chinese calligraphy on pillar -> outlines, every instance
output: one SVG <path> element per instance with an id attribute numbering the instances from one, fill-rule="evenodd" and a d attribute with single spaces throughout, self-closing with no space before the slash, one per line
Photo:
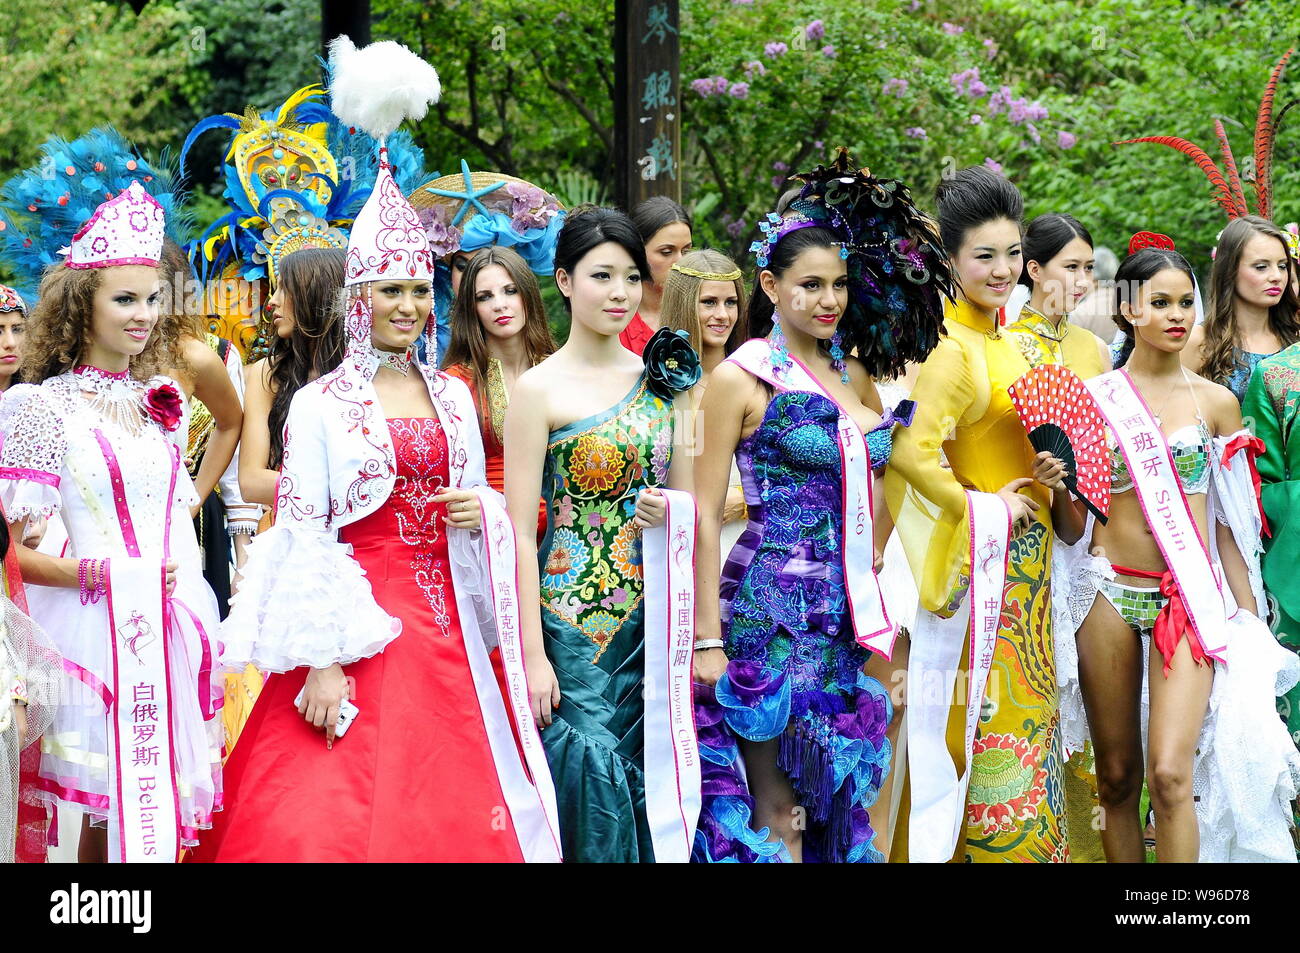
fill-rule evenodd
<path id="1" fill-rule="evenodd" d="M 620 0 L 616 6 L 616 151 L 620 204 L 629 209 L 653 195 L 666 195 L 680 202 L 680 132 L 679 13 L 677 0 Z"/>

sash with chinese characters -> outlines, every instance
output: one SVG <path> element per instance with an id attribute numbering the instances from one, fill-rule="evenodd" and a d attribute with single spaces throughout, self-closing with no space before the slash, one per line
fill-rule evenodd
<path id="1" fill-rule="evenodd" d="M 115 557 L 110 561 L 107 593 L 113 704 L 109 719 L 110 790 L 113 798 L 113 814 L 109 824 L 109 858 L 115 862 L 175 863 L 179 848 L 179 798 L 173 761 L 168 629 L 165 568 L 161 560 Z"/>
<path id="2" fill-rule="evenodd" d="M 851 615 L 857 643 L 872 651 L 891 658 L 898 630 L 889 619 L 874 567 L 875 548 L 873 528 L 873 490 L 869 454 L 862 430 L 803 364 L 793 357 L 778 370 L 772 364 L 770 342 L 766 339 L 751 339 L 726 358 L 780 391 L 800 390 L 818 394 L 835 403 L 839 411 L 838 436 L 843 475 L 842 498 L 842 520 L 844 539 L 841 553 Z"/>
<path id="3" fill-rule="evenodd" d="M 559 819 L 555 791 L 545 751 L 530 708 L 520 628 L 516 575 L 516 551 L 513 525 L 495 493 L 477 493 L 482 512 L 482 533 L 494 618 L 510 706 L 519 739 L 518 747 L 505 717 L 500 692 L 482 640 L 466 639 L 466 647 L 494 762 L 524 859 L 530 862 L 559 862 L 561 858 Z M 523 751 L 524 763 L 520 764 L 519 747 Z"/>
<path id="4" fill-rule="evenodd" d="M 966 795 L 970 779 L 973 744 L 996 645 L 1004 592 L 1010 535 L 1010 512 L 1005 502 L 995 494 L 967 490 L 969 531 L 970 585 L 960 607 L 947 619 L 920 610 L 912 638 L 908 672 L 907 740 L 911 787 L 908 856 L 910 862 L 946 862 L 951 859 L 964 824 Z M 966 686 L 966 705 L 964 739 L 965 771 L 959 779 L 946 740 L 948 719 L 968 632 L 970 665 Z"/>
<path id="5" fill-rule="evenodd" d="M 1212 567 L 1208 551 L 1196 525 L 1162 431 L 1126 373 L 1118 369 L 1085 382 L 1096 400 L 1126 461 L 1140 506 L 1186 607 L 1190 629 L 1204 653 L 1222 662 L 1227 618 L 1221 580 Z"/>
<path id="6" fill-rule="evenodd" d="M 644 769 L 647 815 L 656 862 L 688 863 L 701 808 L 701 767 L 692 706 L 692 671 L 694 638 L 696 509 L 690 493 L 660 488 L 668 507 L 664 526 L 644 530 L 642 541 L 645 616 Z"/>

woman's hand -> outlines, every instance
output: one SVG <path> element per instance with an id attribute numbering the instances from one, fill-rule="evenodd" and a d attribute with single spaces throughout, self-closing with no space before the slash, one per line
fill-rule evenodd
<path id="1" fill-rule="evenodd" d="M 878 548 L 874 549 L 873 572 L 878 575 L 884 567 L 884 553 Z"/>
<path id="2" fill-rule="evenodd" d="M 166 594 L 170 596 L 174 593 L 177 582 L 178 561 L 174 559 L 169 559 L 165 565 Z"/>
<path id="3" fill-rule="evenodd" d="M 349 697 L 349 686 L 340 664 L 336 663 L 324 669 L 312 669 L 307 676 L 298 710 L 310 724 L 317 728 L 325 728 L 327 748 L 332 748 L 335 727 L 338 719 L 340 702 Z"/>
<path id="4" fill-rule="evenodd" d="M 549 659 L 543 657 L 535 661 L 526 661 L 526 676 L 529 692 L 530 710 L 540 731 L 552 723 L 554 710 L 560 706 L 561 694 L 557 679 Z"/>
<path id="5" fill-rule="evenodd" d="M 446 503 L 448 514 L 444 519 L 444 523 L 453 529 L 476 530 L 481 527 L 481 507 L 477 494 L 471 490 L 442 488 L 432 499 L 434 503 Z"/>
<path id="6" fill-rule="evenodd" d="M 645 488 L 640 491 L 635 507 L 634 524 L 643 530 L 663 525 L 666 520 L 667 512 L 667 502 L 661 491 L 656 488 Z"/>
<path id="7" fill-rule="evenodd" d="M 1034 479 L 1048 489 L 1058 493 L 1067 491 L 1063 478 L 1069 475 L 1063 462 L 1045 450 L 1036 454 L 1034 466 Z"/>
<path id="8" fill-rule="evenodd" d="M 694 652 L 693 665 L 693 681 L 702 685 L 714 686 L 726 670 L 729 661 L 723 648 L 711 648 Z"/>
<path id="9" fill-rule="evenodd" d="M 1029 529 L 1034 516 L 1040 507 L 1039 503 L 1022 495 L 1017 491 L 1035 482 L 1032 477 L 1023 477 L 1010 482 L 996 493 L 1006 503 L 1010 510 L 1013 537 Z"/>

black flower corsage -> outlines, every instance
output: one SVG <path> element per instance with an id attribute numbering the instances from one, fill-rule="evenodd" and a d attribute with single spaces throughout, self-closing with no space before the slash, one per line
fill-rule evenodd
<path id="1" fill-rule="evenodd" d="M 684 331 L 661 327 L 652 336 L 647 343 L 643 352 L 647 385 L 651 392 L 665 400 L 672 400 L 676 393 L 692 388 L 701 378 L 702 370 L 699 358 L 690 343 L 688 334 Z"/>

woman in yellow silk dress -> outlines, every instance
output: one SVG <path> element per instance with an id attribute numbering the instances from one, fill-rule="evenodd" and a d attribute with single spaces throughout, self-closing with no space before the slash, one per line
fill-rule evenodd
<path id="1" fill-rule="evenodd" d="M 1030 289 L 1030 297 L 1017 318 L 1007 326 L 1031 367 L 1061 363 L 1085 381 L 1112 369 L 1108 345 L 1090 330 L 1071 324 L 1070 315 L 1095 286 L 1093 241 L 1087 229 L 1070 214 L 1051 213 L 1036 217 L 1024 231 L 1022 283 Z M 1097 821 L 1100 813 L 1092 747 L 1089 741 L 1069 758 L 1063 771 L 1072 862 L 1105 863 Z M 1067 653 L 1077 666 L 1073 645 L 1060 641 L 1057 645 L 1059 665 Z"/>
<path id="2" fill-rule="evenodd" d="M 996 649 L 974 741 L 965 822 L 953 859 L 970 862 L 1068 862 L 1049 582 L 1052 544 L 1051 493 L 1030 474 L 1050 482 L 1059 472 L 1057 461 L 1036 459 L 1006 388 L 1030 368 L 1015 339 L 998 325 L 997 311 L 1005 304 L 1021 271 L 1021 197 L 1011 182 L 983 167 L 972 167 L 941 183 L 937 195 L 941 236 L 961 290 L 946 314 L 946 335 L 920 369 L 912 396 L 918 406 L 912 427 L 899 430 L 885 482 L 887 500 L 919 587 L 921 608 L 950 617 L 961 603 L 970 579 L 967 489 L 999 494 L 1010 508 L 1012 535 Z M 947 738 L 959 777 L 965 768 L 965 696 L 959 691 L 949 715 Z M 901 810 L 895 844 L 905 843 L 906 812 Z M 963 653 L 962 676 L 969 664 L 968 649 Z M 1064 493 L 1056 505 L 1071 505 Z"/>

